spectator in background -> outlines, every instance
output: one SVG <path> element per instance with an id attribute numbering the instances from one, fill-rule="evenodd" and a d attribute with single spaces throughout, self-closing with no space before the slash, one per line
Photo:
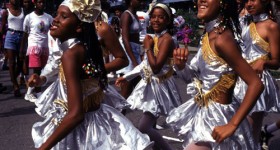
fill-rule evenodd
<path id="1" fill-rule="evenodd" d="M 48 58 L 49 51 L 48 46 L 48 36 L 47 34 L 51 25 L 53 19 L 52 16 L 44 12 L 44 0 L 34 0 L 35 10 L 31 13 L 26 16 L 24 20 L 24 24 L 23 28 L 25 33 L 21 44 L 21 48 L 20 51 L 23 55 L 25 47 L 25 43 L 26 43 L 28 39 L 28 46 L 26 54 L 29 58 L 29 69 L 33 69 L 33 73 L 40 75 L 41 73 L 42 68 L 46 65 Z M 32 93 L 32 89 L 34 88 L 28 88 L 28 90 L 24 98 L 29 101 L 34 102 L 36 99 L 41 93 L 41 88 L 39 87 L 35 87 L 35 91 L 36 95 L 35 97 Z"/>
<path id="2" fill-rule="evenodd" d="M 19 74 L 19 68 L 20 64 L 19 55 L 20 44 L 23 34 L 23 27 L 24 15 L 23 8 L 19 5 L 21 5 L 20 0 L 10 0 L 9 8 L 8 9 L 3 11 L 2 16 L 2 24 L 1 31 L 5 30 L 5 25 L 8 24 L 8 27 L 5 38 L 5 42 L 4 46 L 5 50 L 7 50 L 8 61 L 9 67 L 10 77 L 13 84 L 14 95 L 15 97 L 19 97 L 21 96 L 20 89 L 19 85 L 16 79 Z"/>
<path id="3" fill-rule="evenodd" d="M 22 65 L 18 67 L 20 67 L 20 79 L 19 83 L 22 85 L 24 85 L 25 84 L 27 79 L 28 79 L 29 70 L 28 69 L 28 57 L 24 54 L 25 55 L 20 55 L 20 62 L 21 60 L 20 65 Z M 23 8 L 24 14 L 25 16 L 33 11 L 34 7 L 32 0 L 23 0 Z M 23 49 L 23 53 L 26 53 L 27 47 L 27 43 L 25 43 L 25 48 Z"/>
<path id="4" fill-rule="evenodd" d="M 6 3 L 4 2 L 2 2 L 0 10 L 0 53 L 4 54 L 3 55 L 3 63 L 1 67 L 2 70 L 7 70 L 9 69 L 7 64 L 8 60 L 7 53 L 4 48 L 4 44 L 7 27 L 7 23 L 5 26 L 4 24 L 4 28 L 2 31 L 2 24 L 3 26 L 2 22 L 3 14 L 2 14 L 5 9 L 6 11 Z"/>
<path id="5" fill-rule="evenodd" d="M 3 45 L 3 43 L 1 39 L 0 42 L 0 57 L 1 55 L 0 59 L 1 59 L 0 61 L 4 60 L 3 61 L 3 66 L 1 67 L 3 67 L 5 63 L 5 59 L 7 64 L 7 59 L 6 59 L 4 50 Z M 1 25 L 2 16 L 2 9 L 6 9 L 3 7 L 1 7 L 0 10 L 0 30 L 1 28 L 2 23 Z M 6 87 L 3 86 L 1 82 L 0 85 L 0 93 L 1 93 L 6 90 Z M 4 35 L 3 32 L 0 32 L 0 38 L 2 39 Z M 5 5 L 5 3 L 4 1 L 2 5 Z M 1 58 L 2 56 L 4 58 Z"/>
<path id="6" fill-rule="evenodd" d="M 122 14 L 124 10 L 123 5 L 119 5 L 121 6 L 116 6 L 114 9 L 114 15 L 118 17 L 120 19 Z"/>

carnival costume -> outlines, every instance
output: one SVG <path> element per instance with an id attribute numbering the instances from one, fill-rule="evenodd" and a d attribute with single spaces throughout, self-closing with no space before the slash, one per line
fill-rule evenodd
<path id="1" fill-rule="evenodd" d="M 112 95 L 107 94 L 100 88 L 98 80 L 89 74 L 88 63 L 87 63 L 81 67 L 82 74 L 81 77 L 81 81 L 83 97 L 83 109 L 85 113 L 84 120 L 65 137 L 51 149 L 58 150 L 66 149 L 73 150 L 128 150 L 142 150 L 151 145 L 151 143 L 148 136 L 142 133 L 134 127 L 132 123 L 117 110 L 101 102 L 107 99 Z M 53 51 L 52 54 L 56 54 L 56 57 L 52 57 L 53 62 L 48 64 L 53 64 L 53 66 L 49 65 L 49 69 L 54 68 L 54 74 L 46 72 L 45 75 L 50 76 L 55 76 L 57 77 L 53 83 L 45 90 L 35 103 L 37 107 L 35 110 L 39 115 L 45 119 L 44 121 L 35 123 L 32 128 L 32 136 L 36 148 L 40 147 L 49 137 L 59 125 L 67 113 L 68 109 L 67 87 L 63 69 L 60 58 L 63 52 L 80 43 L 79 39 L 68 39 L 68 40 L 58 45 L 59 50 Z M 87 58 L 86 62 L 90 62 L 90 58 Z M 67 6 L 64 0 L 63 4 Z M 97 69 L 93 67 L 92 69 Z"/>
<path id="2" fill-rule="evenodd" d="M 212 150 L 255 150 L 255 144 L 252 137 L 250 127 L 248 122 L 245 118 L 238 127 L 232 136 L 226 138 L 223 142 L 219 143 L 216 142 L 211 135 L 214 128 L 218 126 L 226 125 L 231 119 L 240 106 L 240 104 L 234 100 L 229 104 L 222 104 L 217 102 L 216 99 L 219 95 L 219 94 L 228 90 L 234 86 L 236 78 L 236 75 L 232 68 L 210 48 L 208 33 L 213 30 L 216 19 L 206 24 L 206 32 L 201 41 L 201 46 L 196 55 L 191 61 L 190 65 L 186 65 L 184 69 L 180 71 L 176 71 L 177 75 L 189 84 L 188 87 L 188 93 L 192 95 L 193 97 L 180 106 L 172 110 L 166 120 L 166 121 L 172 128 L 184 141 L 183 147 L 185 147 L 192 143 L 198 143 L 200 142 L 209 143 Z M 193 81 L 193 83 L 189 82 Z"/>
<path id="3" fill-rule="evenodd" d="M 71 149 L 75 150 L 82 149 L 98 149 L 102 150 L 107 149 L 136 149 L 134 150 L 143 149 L 150 144 L 149 137 L 141 133 L 134 127 L 132 123 L 115 109 L 105 104 L 100 104 L 104 100 L 111 97 L 99 88 L 97 80 L 92 78 L 93 79 L 83 79 L 81 82 L 83 89 L 84 108 L 86 113 L 84 121 L 78 126 L 66 137 L 53 148 L 58 150 L 63 149 Z M 35 143 L 35 147 L 39 147 L 50 136 L 66 114 L 68 109 L 67 106 L 67 90 L 63 70 L 60 63 L 58 77 L 44 92 L 35 103 L 37 107 L 35 111 L 42 117 L 46 119 L 42 122 L 38 122 L 33 125 L 32 132 L 32 136 Z M 65 45 L 73 46 L 80 41 L 73 39 L 71 39 L 61 44 L 61 48 Z M 88 111 L 93 104 L 94 106 L 97 102 L 101 107 L 93 111 Z M 62 49 L 62 51 L 69 49 L 69 47 L 66 49 Z"/>
<path id="4" fill-rule="evenodd" d="M 264 21 L 270 18 L 267 14 L 261 14 L 257 16 L 253 16 L 253 22 L 249 23 L 250 19 L 245 19 L 249 17 L 241 18 L 242 32 L 242 38 L 244 42 L 244 46 L 242 48 L 242 54 L 245 60 L 252 66 L 256 61 L 263 59 L 264 60 L 269 60 L 270 51 L 269 44 L 265 40 L 261 38 L 256 29 L 256 22 Z M 269 112 L 279 112 L 280 106 L 280 98 L 279 89 L 276 81 L 270 73 L 268 69 L 264 69 L 260 76 L 265 88 L 258 100 L 253 108 L 250 113 L 262 111 Z M 243 102 L 242 101 L 246 93 L 247 85 L 241 78 L 238 78 L 234 91 L 234 95 L 239 102 Z"/>
<path id="5" fill-rule="evenodd" d="M 130 72 L 122 76 L 127 80 L 131 80 L 136 77 L 140 75 L 142 79 L 138 83 L 130 96 L 128 97 L 127 102 L 131 105 L 131 109 L 138 109 L 144 112 L 149 112 L 153 114 L 153 115 L 157 117 L 161 115 L 167 116 L 170 111 L 181 104 L 181 100 L 175 83 L 175 79 L 173 75 L 174 71 L 172 67 L 173 60 L 169 57 L 159 73 L 155 74 L 153 72 L 148 61 L 147 54 L 145 54 L 143 61 Z M 158 49 L 157 40 L 155 40 L 154 45 L 154 55 L 157 56 L 159 50 Z M 159 35 L 153 39 L 157 39 L 167 31 L 165 30 Z"/>

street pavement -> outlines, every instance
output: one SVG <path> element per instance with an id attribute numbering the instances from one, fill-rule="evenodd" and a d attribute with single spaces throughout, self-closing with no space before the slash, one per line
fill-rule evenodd
<path id="1" fill-rule="evenodd" d="M 0 83 L 7 87 L 7 90 L 0 94 L 0 150 L 31 150 L 35 149 L 34 146 L 31 135 L 31 129 L 33 124 L 38 121 L 42 121 L 43 119 L 39 117 L 36 113 L 34 109 L 35 107 L 34 103 L 32 103 L 23 99 L 23 95 L 21 98 L 15 98 L 13 95 L 12 85 L 9 76 L 8 71 L 0 71 Z M 162 130 L 158 130 L 168 141 L 175 150 L 182 150 L 182 144 L 174 133 L 169 129 L 167 128 Z M 280 138 L 280 131 L 274 132 L 275 136 L 270 140 L 270 150 L 279 150 Z M 137 126 L 139 121 L 142 114 L 141 111 L 129 111 L 126 116 L 132 121 L 135 126 Z M 191 97 L 186 94 L 186 86 L 181 79 L 176 79 L 177 84 L 183 101 L 185 101 Z M 273 122 L 280 118 L 280 114 L 268 114 L 265 118 L 263 124 L 268 124 Z M 157 124 L 164 126 L 165 117 L 160 117 Z M 25 86 L 21 86 L 21 92 L 23 93 L 27 92 Z M 114 80 L 112 78 L 110 84 L 113 84 Z"/>

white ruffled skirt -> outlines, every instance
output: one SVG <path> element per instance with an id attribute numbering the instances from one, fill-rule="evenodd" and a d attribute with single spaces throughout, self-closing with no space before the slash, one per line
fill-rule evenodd
<path id="1" fill-rule="evenodd" d="M 116 109 L 109 106 L 105 104 L 101 104 L 100 108 L 98 110 L 85 113 L 85 117 L 83 122 L 79 125 L 72 131 L 63 139 L 55 145 L 52 149 L 55 150 L 124 150 L 142 150 L 147 147 L 152 145 L 149 139 L 148 135 L 143 134 L 124 116 Z M 61 82 L 55 82 L 50 86 L 48 87 L 35 103 L 37 107 L 35 110 L 38 114 L 44 118 L 43 122 L 38 122 L 33 125 L 32 130 L 32 137 L 36 148 L 40 147 L 48 138 L 54 131 L 67 113 L 62 105 L 59 105 L 53 101 L 58 98 L 67 98 L 63 88 L 57 88 L 60 87 L 64 87 Z M 110 95 L 106 94 L 104 98 Z"/>
<path id="2" fill-rule="evenodd" d="M 166 116 L 167 116 L 169 112 L 173 109 L 177 107 L 181 104 L 181 99 L 179 93 L 175 84 L 175 80 L 173 76 L 159 83 L 157 79 L 152 77 L 150 83 L 146 82 L 145 80 L 141 79 L 130 96 L 128 97 L 127 102 L 131 105 L 130 109 L 136 109 L 141 110 L 144 112 L 149 112 L 153 114 L 153 115 L 157 117 L 161 115 Z"/>
<path id="3" fill-rule="evenodd" d="M 200 107 L 192 98 L 179 107 L 172 110 L 166 120 L 166 121 L 172 128 L 184 141 L 183 147 L 185 147 L 192 143 L 206 142 L 210 144 L 213 150 L 256 150 L 257 148 L 252 136 L 252 132 L 249 124 L 246 119 L 241 123 L 233 135 L 226 139 L 220 144 L 215 142 L 211 135 L 212 131 L 215 127 L 227 124 L 233 116 L 237 110 L 239 106 L 238 102 L 233 102 L 227 105 L 214 102 L 210 103 L 208 107 Z"/>
<path id="4" fill-rule="evenodd" d="M 126 109 L 130 107 L 130 104 L 128 104 L 124 97 L 122 97 L 114 87 L 110 85 L 109 84 L 106 90 L 104 90 L 104 101 L 101 103 L 106 104 L 120 111 L 124 109 Z"/>

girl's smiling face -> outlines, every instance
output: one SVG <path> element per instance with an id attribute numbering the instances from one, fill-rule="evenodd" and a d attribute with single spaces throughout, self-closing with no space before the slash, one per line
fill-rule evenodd
<path id="1" fill-rule="evenodd" d="M 220 0 L 198 0 L 197 5 L 198 10 L 197 17 L 200 19 L 206 21 L 204 22 L 208 22 L 218 17 L 220 12 Z"/>
<path id="2" fill-rule="evenodd" d="M 58 7 L 57 14 L 53 21 L 52 25 L 50 29 L 50 34 L 54 37 L 60 39 L 62 42 L 70 38 L 76 37 L 78 33 L 80 28 L 80 22 L 77 16 L 73 13 L 70 10 L 67 6 L 62 5 Z"/>
<path id="3" fill-rule="evenodd" d="M 161 8 L 154 8 L 151 15 L 151 19 L 150 19 L 153 30 L 157 33 L 159 33 L 167 28 L 168 24 L 170 23 L 169 18 L 166 12 Z"/>

